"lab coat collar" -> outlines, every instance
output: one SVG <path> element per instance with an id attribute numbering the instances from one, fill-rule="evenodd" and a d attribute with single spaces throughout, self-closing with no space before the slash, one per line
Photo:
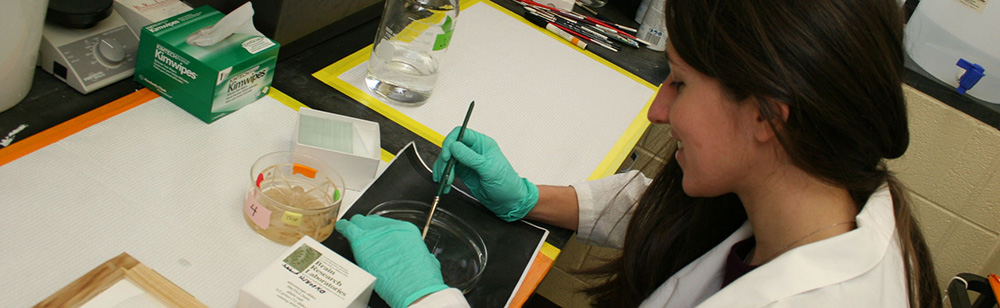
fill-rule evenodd
<path id="1" fill-rule="evenodd" d="M 859 276 L 874 268 L 883 258 L 889 249 L 891 240 L 896 230 L 891 196 L 887 186 L 883 186 L 872 195 L 856 218 L 857 228 L 846 233 L 820 241 L 794 248 L 750 272 L 719 291 L 701 303 L 698 307 L 760 307 L 791 296 L 846 281 Z M 730 237 L 737 237 L 742 235 L 734 234 Z"/>

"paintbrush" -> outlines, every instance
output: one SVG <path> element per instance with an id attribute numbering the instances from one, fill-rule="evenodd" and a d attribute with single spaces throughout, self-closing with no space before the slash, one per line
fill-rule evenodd
<path id="1" fill-rule="evenodd" d="M 433 217 L 441 197 L 444 193 L 445 188 L 449 185 L 448 182 L 453 168 L 456 161 L 453 155 L 448 161 L 448 162 L 440 180 L 439 186 L 429 211 L 427 220 L 422 231 L 422 239 L 426 237 L 428 231 L 433 219 Z M 469 106 L 462 125 L 456 140 L 461 142 L 475 103 L 473 100 Z"/>

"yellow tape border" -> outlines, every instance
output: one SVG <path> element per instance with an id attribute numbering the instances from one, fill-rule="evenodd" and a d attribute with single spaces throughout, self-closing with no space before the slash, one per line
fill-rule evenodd
<path id="1" fill-rule="evenodd" d="M 607 66 L 646 87 L 654 90 L 654 94 L 647 102 L 640 113 L 633 120 L 588 178 L 590 180 L 602 178 L 616 173 L 618 168 L 636 144 L 650 123 L 645 116 L 655 95 L 656 86 L 646 81 L 603 58 L 591 52 L 574 45 L 546 30 L 532 24 L 522 17 L 491 1 L 475 0 L 465 0 L 460 3 L 461 10 L 479 3 L 485 3 L 510 16 L 533 27 L 551 37 L 583 53 L 594 60 Z M 369 45 L 364 48 L 316 72 L 312 76 L 317 79 L 406 128 L 425 139 L 439 146 L 443 143 L 444 136 L 399 111 L 375 97 L 365 90 L 356 87 L 339 78 L 341 74 L 367 61 L 373 45 Z"/>

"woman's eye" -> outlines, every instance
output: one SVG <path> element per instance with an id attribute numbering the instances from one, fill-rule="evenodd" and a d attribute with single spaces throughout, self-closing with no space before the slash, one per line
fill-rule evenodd
<path id="1" fill-rule="evenodd" d="M 676 90 L 679 90 L 685 85 L 684 82 L 678 81 L 673 81 L 668 84 Z"/>

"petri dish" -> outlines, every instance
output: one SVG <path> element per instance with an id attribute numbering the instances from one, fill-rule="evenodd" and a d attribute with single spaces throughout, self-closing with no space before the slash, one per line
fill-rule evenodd
<path id="1" fill-rule="evenodd" d="M 438 206 L 425 240 L 429 250 L 440 262 L 444 281 L 448 285 L 467 293 L 475 287 L 479 280 L 487 263 L 487 249 L 479 233 L 467 223 L 449 212 Z M 373 208 L 367 215 L 375 215 L 410 222 L 422 229 L 426 221 L 430 205 L 424 202 L 405 200 L 396 200 L 382 203 Z"/>

